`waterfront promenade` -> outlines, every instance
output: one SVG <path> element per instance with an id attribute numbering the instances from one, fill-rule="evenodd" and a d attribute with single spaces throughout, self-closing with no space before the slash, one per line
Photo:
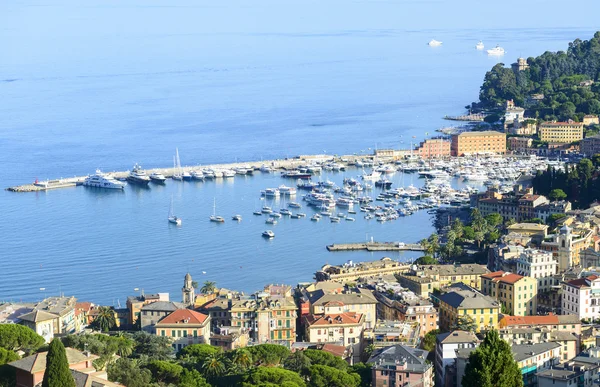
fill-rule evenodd
<path id="1" fill-rule="evenodd" d="M 424 248 L 419 244 L 411 244 L 399 242 L 367 242 L 365 243 L 353 243 L 333 244 L 326 246 L 327 250 L 332 252 L 337 251 L 353 251 L 357 250 L 378 251 L 424 251 Z"/>

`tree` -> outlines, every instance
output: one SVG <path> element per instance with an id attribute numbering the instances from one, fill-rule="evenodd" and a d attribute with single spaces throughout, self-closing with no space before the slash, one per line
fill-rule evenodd
<path id="1" fill-rule="evenodd" d="M 320 350 L 308 349 L 303 351 L 307 357 L 311 360 L 312 365 L 322 365 L 336 368 L 342 370 L 346 370 L 349 364 L 340 358 L 330 353 Z"/>
<path id="2" fill-rule="evenodd" d="M 202 376 L 197 370 L 193 370 L 183 369 L 182 373 L 177 386 L 182 387 L 212 387 Z"/>
<path id="3" fill-rule="evenodd" d="M 475 332 L 476 331 L 478 326 L 477 325 L 475 321 L 471 316 L 467 315 L 460 315 L 462 316 L 458 316 L 457 321 L 451 328 L 453 330 L 458 330 Z"/>
<path id="4" fill-rule="evenodd" d="M 216 288 L 216 282 L 212 281 L 205 281 L 203 285 L 200 290 L 201 293 L 206 294 L 211 294 L 215 292 Z"/>
<path id="5" fill-rule="evenodd" d="M 546 223 L 551 226 L 553 227 L 556 225 L 557 221 L 566 217 L 568 215 L 564 214 L 550 214 L 552 215 L 548 216 Z"/>
<path id="6" fill-rule="evenodd" d="M 310 358 L 305 355 L 303 351 L 298 350 L 292 353 L 285 359 L 283 364 L 285 369 L 299 373 L 303 372 L 307 369 L 312 365 Z"/>
<path id="7" fill-rule="evenodd" d="M 501 215 L 497 213 L 493 213 L 488 215 L 484 218 L 487 223 L 488 227 L 496 227 L 502 224 L 503 219 Z"/>
<path id="8" fill-rule="evenodd" d="M 222 355 L 218 353 L 213 353 L 208 356 L 204 361 L 201 366 L 201 370 L 203 375 L 209 380 L 214 379 L 225 374 L 226 372 L 226 365 L 224 359 Z"/>
<path id="9" fill-rule="evenodd" d="M 91 325 L 92 328 L 99 330 L 103 332 L 107 332 L 116 326 L 115 311 L 111 307 L 107 306 L 100 306 L 97 310 L 96 318 L 94 320 Z"/>
<path id="10" fill-rule="evenodd" d="M 436 259 L 428 255 L 416 259 L 414 263 L 420 265 L 432 265 L 439 264 L 439 261 Z"/>
<path id="11" fill-rule="evenodd" d="M 157 360 L 153 360 L 144 366 L 152 373 L 152 379 L 160 384 L 177 384 L 183 371 L 183 367 L 177 364 L 166 361 Z"/>
<path id="12" fill-rule="evenodd" d="M 107 369 L 108 378 L 111 381 L 120 383 L 128 387 L 146 387 L 151 384 L 152 374 L 150 370 L 140 367 L 140 361 L 137 359 L 120 358 L 114 363 L 109 365 Z"/>
<path id="13" fill-rule="evenodd" d="M 167 360 L 172 354 L 173 350 L 169 338 L 150 334 L 145 332 L 136 332 L 132 337 L 135 342 L 135 347 L 132 356 L 138 358 L 142 355 L 146 355 L 153 360 Z"/>
<path id="14" fill-rule="evenodd" d="M 283 346 L 274 344 L 261 344 L 253 346 L 247 348 L 250 353 L 251 353 L 253 361 L 258 365 L 279 365 L 282 361 L 288 357 L 290 353 L 289 349 Z"/>
<path id="15" fill-rule="evenodd" d="M 600 154 L 596 154 L 591 158 L 592 162 L 595 167 L 599 167 L 600 165 Z"/>
<path id="16" fill-rule="evenodd" d="M 253 369 L 244 376 L 242 387 L 267 386 L 276 386 L 280 385 L 288 387 L 305 387 L 306 385 L 302 378 L 295 372 L 276 367 L 258 367 Z"/>
<path id="17" fill-rule="evenodd" d="M 191 344 L 181 349 L 177 354 L 177 358 L 180 359 L 187 356 L 194 358 L 197 363 L 202 363 L 209 357 L 213 355 L 219 354 L 221 352 L 220 348 L 212 346 L 208 344 Z"/>
<path id="18" fill-rule="evenodd" d="M 45 344 L 44 338 L 28 327 L 18 324 L 0 324 L 0 347 L 8 350 L 17 351 L 22 351 L 29 355 Z"/>
<path id="19" fill-rule="evenodd" d="M 2 348 L 0 348 L 0 366 L 14 361 L 18 360 L 19 358 L 18 354 L 13 351 Z"/>
<path id="20" fill-rule="evenodd" d="M 559 200 L 563 200 L 567 198 L 567 196 L 565 192 L 561 189 L 553 189 L 548 196 L 551 200 L 555 201 Z"/>
<path id="21" fill-rule="evenodd" d="M 245 370 L 253 365 L 252 356 L 248 350 L 243 348 L 241 348 L 234 351 L 233 360 L 232 362 L 238 370 Z"/>
<path id="22" fill-rule="evenodd" d="M 46 359 L 46 367 L 42 383 L 42 387 L 75 387 L 76 385 L 73 377 L 69 368 L 69 364 L 67 360 L 65 348 L 59 338 L 54 338 L 50 344 Z"/>
<path id="23" fill-rule="evenodd" d="M 350 374 L 332 367 L 321 365 L 314 365 L 309 367 L 307 377 L 309 381 L 309 387 L 358 387 L 361 381 L 359 375 L 354 373 Z"/>
<path id="24" fill-rule="evenodd" d="M 372 364 L 368 363 L 364 363 L 360 362 L 362 363 L 357 363 L 351 366 L 349 372 L 359 375 L 361 382 L 359 387 L 372 387 L 372 376 L 373 372 L 372 368 Z"/>
<path id="25" fill-rule="evenodd" d="M 474 351 L 470 354 L 462 382 L 462 387 L 523 387 L 523 382 L 521 372 L 517 363 L 514 359 L 510 346 L 506 341 L 502 340 L 496 330 L 491 330 L 486 335 L 481 345 Z"/>
<path id="26" fill-rule="evenodd" d="M 428 331 L 421 342 L 421 347 L 425 350 L 430 352 L 434 350 L 436 345 L 436 340 L 437 336 L 440 332 L 439 329 Z"/>

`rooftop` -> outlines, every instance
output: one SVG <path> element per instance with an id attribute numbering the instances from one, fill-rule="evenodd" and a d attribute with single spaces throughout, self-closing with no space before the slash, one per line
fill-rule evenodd
<path id="1" fill-rule="evenodd" d="M 10 363 L 9 365 L 27 372 L 33 374 L 40 372 L 44 372 L 46 367 L 46 357 L 48 352 L 41 352 Z M 98 356 L 91 354 L 87 355 L 75 349 L 68 347 L 65 348 L 67 359 L 69 365 L 77 364 L 86 361 L 92 361 L 98 358 Z"/>
<path id="2" fill-rule="evenodd" d="M 543 231 L 547 230 L 549 226 L 541 224 L 533 223 L 516 223 L 507 227 L 508 230 L 515 231 L 532 230 Z"/>
<path id="3" fill-rule="evenodd" d="M 143 311 L 173 311 L 184 308 L 184 304 L 168 301 L 158 301 L 148 304 L 144 305 L 141 309 Z"/>
<path id="4" fill-rule="evenodd" d="M 351 312 L 344 312 L 346 313 L 337 314 L 309 315 L 305 317 L 306 321 L 309 326 L 316 326 L 339 325 L 356 325 L 361 323 L 364 319 L 364 315 L 362 314 Z"/>
<path id="5" fill-rule="evenodd" d="M 544 353 L 562 346 L 558 343 L 554 342 L 547 342 L 545 343 L 528 344 L 518 345 L 513 345 L 512 348 L 513 355 L 516 361 L 519 362 Z"/>
<path id="6" fill-rule="evenodd" d="M 34 310 L 30 312 L 19 316 L 19 319 L 25 321 L 31 322 L 35 322 L 35 323 L 44 321 L 53 320 L 59 317 L 58 315 L 51 313 L 46 312 L 42 310 Z"/>
<path id="7" fill-rule="evenodd" d="M 474 332 L 457 330 L 456 331 L 439 334 L 437 336 L 437 341 L 443 344 L 462 343 L 471 343 L 480 342 Z"/>
<path id="8" fill-rule="evenodd" d="M 496 300 L 481 293 L 473 289 L 467 290 L 456 290 L 443 294 L 438 298 L 443 302 L 454 308 L 500 308 L 499 304 Z"/>
<path id="9" fill-rule="evenodd" d="M 500 282 L 510 284 L 514 284 L 524 278 L 523 276 L 508 272 L 500 271 L 495 272 L 483 275 L 481 277 L 491 280 L 494 282 Z"/>
<path id="10" fill-rule="evenodd" d="M 157 325 L 176 324 L 204 324 L 208 317 L 207 315 L 188 309 L 178 309 L 173 312 L 158 322 Z"/>
<path id="11" fill-rule="evenodd" d="M 396 345 L 387 347 L 375 350 L 369 359 L 367 363 L 373 363 L 376 368 L 381 367 L 390 366 L 394 367 L 405 364 L 405 371 L 411 372 L 422 373 L 428 370 L 432 365 L 426 362 L 428 352 L 423 350 L 401 345 Z"/>
<path id="12" fill-rule="evenodd" d="M 463 132 L 458 135 L 460 137 L 467 137 L 486 136 L 494 135 L 501 136 L 506 136 L 506 134 L 502 132 L 496 131 L 473 131 L 469 132 Z"/>

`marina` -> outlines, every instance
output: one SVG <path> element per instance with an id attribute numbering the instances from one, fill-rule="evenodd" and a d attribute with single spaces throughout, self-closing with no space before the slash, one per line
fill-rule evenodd
<path id="1" fill-rule="evenodd" d="M 335 244 L 330 245 L 326 246 L 327 250 L 332 252 L 339 251 L 353 251 L 357 250 L 376 251 L 424 251 L 423 247 L 419 244 L 408 244 L 401 242 L 367 242 L 363 243 L 357 243 Z"/>

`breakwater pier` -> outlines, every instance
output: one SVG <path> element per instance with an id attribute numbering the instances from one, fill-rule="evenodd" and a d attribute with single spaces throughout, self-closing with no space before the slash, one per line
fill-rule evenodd
<path id="1" fill-rule="evenodd" d="M 363 243 L 353 243 L 337 244 L 333 244 L 326 246 L 328 251 L 354 251 L 358 250 L 377 251 L 422 251 L 425 249 L 419 244 L 408 244 L 400 242 L 367 242 Z"/>

